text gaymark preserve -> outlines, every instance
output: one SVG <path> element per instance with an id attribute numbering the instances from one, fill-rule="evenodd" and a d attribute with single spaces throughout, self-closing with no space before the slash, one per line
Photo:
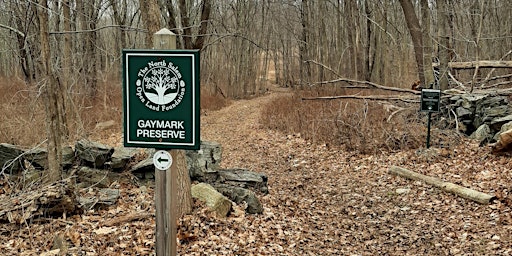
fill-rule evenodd
<path id="1" fill-rule="evenodd" d="M 139 138 L 169 139 L 185 139 L 185 121 L 173 120 L 141 120 L 143 119 L 137 121 L 137 127 L 136 136 Z"/>

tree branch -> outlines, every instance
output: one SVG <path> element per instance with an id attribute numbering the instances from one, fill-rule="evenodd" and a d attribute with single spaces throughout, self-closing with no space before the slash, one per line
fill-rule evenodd
<path id="1" fill-rule="evenodd" d="M 351 84 L 353 83 L 360 84 L 364 84 L 371 87 L 379 89 L 392 91 L 409 93 L 417 95 L 421 94 L 419 93 L 421 92 L 409 89 L 400 88 L 384 86 L 379 84 L 368 81 L 363 81 L 345 78 L 340 78 L 334 80 L 318 82 L 310 84 L 311 85 L 326 84 L 331 83 L 346 82 Z"/>
<path id="2" fill-rule="evenodd" d="M 338 96 L 334 96 L 312 97 L 303 97 L 302 100 L 323 100 L 344 99 L 355 99 L 374 100 L 378 100 L 385 101 L 396 100 L 405 102 L 410 103 L 418 103 L 421 101 L 405 97 L 402 97 L 393 95 L 389 96 L 383 95 L 371 95 L 367 96 L 349 95 L 342 95 Z"/>
<path id="3" fill-rule="evenodd" d="M 2 24 L 0 24 L 0 28 L 8 29 L 9 30 L 14 32 L 19 35 L 23 37 L 25 37 L 25 34 L 22 32 L 12 27 Z"/>
<path id="4" fill-rule="evenodd" d="M 52 31 L 48 33 L 57 35 L 62 34 L 68 34 L 87 33 L 94 32 L 105 29 L 110 28 L 118 28 L 126 30 L 130 30 L 142 32 L 148 32 L 148 30 L 139 28 L 122 25 L 107 25 L 95 29 L 85 30 L 65 31 Z"/>

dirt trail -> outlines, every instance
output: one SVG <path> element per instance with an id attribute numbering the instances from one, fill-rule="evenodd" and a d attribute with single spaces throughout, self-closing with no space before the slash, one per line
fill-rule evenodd
<path id="1" fill-rule="evenodd" d="M 415 151 L 362 155 L 308 142 L 295 134 L 285 134 L 265 129 L 258 123 L 261 107 L 282 93 L 272 92 L 264 96 L 248 100 L 238 100 L 222 110 L 209 112 L 201 116 L 201 140 L 218 141 L 223 147 L 222 166 L 226 168 L 240 167 L 267 174 L 269 178 L 269 195 L 258 195 L 264 207 L 264 213 L 257 215 L 245 215 L 242 206 L 236 206 L 230 218 L 218 219 L 210 215 L 204 206 L 196 207 L 192 215 L 187 215 L 180 220 L 180 236 L 179 255 L 418 255 L 512 255 L 512 202 L 508 193 L 512 179 L 512 164 L 510 157 L 490 155 L 486 148 L 466 142 L 442 155 L 427 159 L 419 157 Z M 0 255 L 39 255 L 52 249 L 57 238 L 65 241 L 69 255 L 154 255 L 155 223 L 152 217 L 121 223 L 114 227 L 105 226 L 105 221 L 142 213 L 154 213 L 154 190 L 152 184 L 122 183 L 112 185 L 121 189 L 121 197 L 116 205 L 99 209 L 92 209 L 81 214 L 25 225 L 10 224 L 0 225 L 0 248 Z M 480 205 L 424 184 L 391 176 L 387 171 L 393 164 L 487 193 L 495 193 L 506 199 L 489 205 Z M 121 135 L 108 136 L 112 144 L 122 143 Z"/>
<path id="2" fill-rule="evenodd" d="M 226 238 L 220 244 L 207 246 L 205 252 L 247 255 L 363 255 L 389 254 L 396 255 L 493 254 L 512 253 L 512 220 L 510 212 L 498 209 L 494 206 L 482 206 L 443 192 L 419 182 L 413 182 L 387 174 L 390 165 L 399 165 L 454 181 L 464 179 L 466 174 L 450 174 L 447 170 L 460 170 L 461 162 L 451 159 L 452 155 L 426 162 L 416 158 L 414 151 L 370 156 L 360 155 L 309 143 L 298 136 L 263 129 L 258 122 L 260 107 L 281 94 L 274 92 L 268 95 L 249 100 L 240 100 L 221 110 L 209 113 L 202 117 L 202 139 L 220 142 L 223 148 L 222 166 L 227 168 L 240 167 L 268 174 L 270 194 L 260 198 L 266 209 L 262 215 L 248 216 L 242 221 L 225 220 L 226 229 L 216 230 L 209 234 Z M 458 158 L 463 162 L 467 159 L 474 159 L 482 150 L 465 143 L 461 149 L 453 149 L 461 154 Z M 484 168 L 494 166 L 503 159 L 481 159 L 473 165 Z M 183 249 L 188 253 L 194 254 L 193 245 Z M 497 217 L 508 221 L 497 224 Z M 501 170 L 511 173 L 504 166 Z M 485 185 L 479 185 L 487 193 Z M 204 239 L 209 239 L 208 234 L 204 234 Z"/>

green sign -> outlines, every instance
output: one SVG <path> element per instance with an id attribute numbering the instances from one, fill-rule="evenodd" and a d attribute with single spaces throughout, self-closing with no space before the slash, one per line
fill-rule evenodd
<path id="1" fill-rule="evenodd" d="M 421 109 L 419 110 L 426 112 L 439 112 L 440 108 L 440 104 L 441 94 L 440 90 L 432 89 L 422 89 L 421 94 Z"/>
<path id="2" fill-rule="evenodd" d="M 123 99 L 124 121 L 124 147 L 147 147 L 165 149 L 199 149 L 200 141 L 200 114 L 199 93 L 200 89 L 199 70 L 199 51 L 193 50 L 123 50 Z"/>

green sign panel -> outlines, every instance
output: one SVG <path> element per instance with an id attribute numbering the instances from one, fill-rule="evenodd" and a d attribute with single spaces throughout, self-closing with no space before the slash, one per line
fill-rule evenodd
<path id="1" fill-rule="evenodd" d="M 124 121 L 124 147 L 147 147 L 165 149 L 199 149 L 200 141 L 200 114 L 199 93 L 200 89 L 199 70 L 199 51 L 193 50 L 123 50 L 123 99 Z"/>
<path id="2" fill-rule="evenodd" d="M 426 112 L 439 112 L 440 108 L 440 104 L 441 94 L 440 90 L 432 89 L 422 89 L 421 94 L 421 109 L 419 110 Z"/>

